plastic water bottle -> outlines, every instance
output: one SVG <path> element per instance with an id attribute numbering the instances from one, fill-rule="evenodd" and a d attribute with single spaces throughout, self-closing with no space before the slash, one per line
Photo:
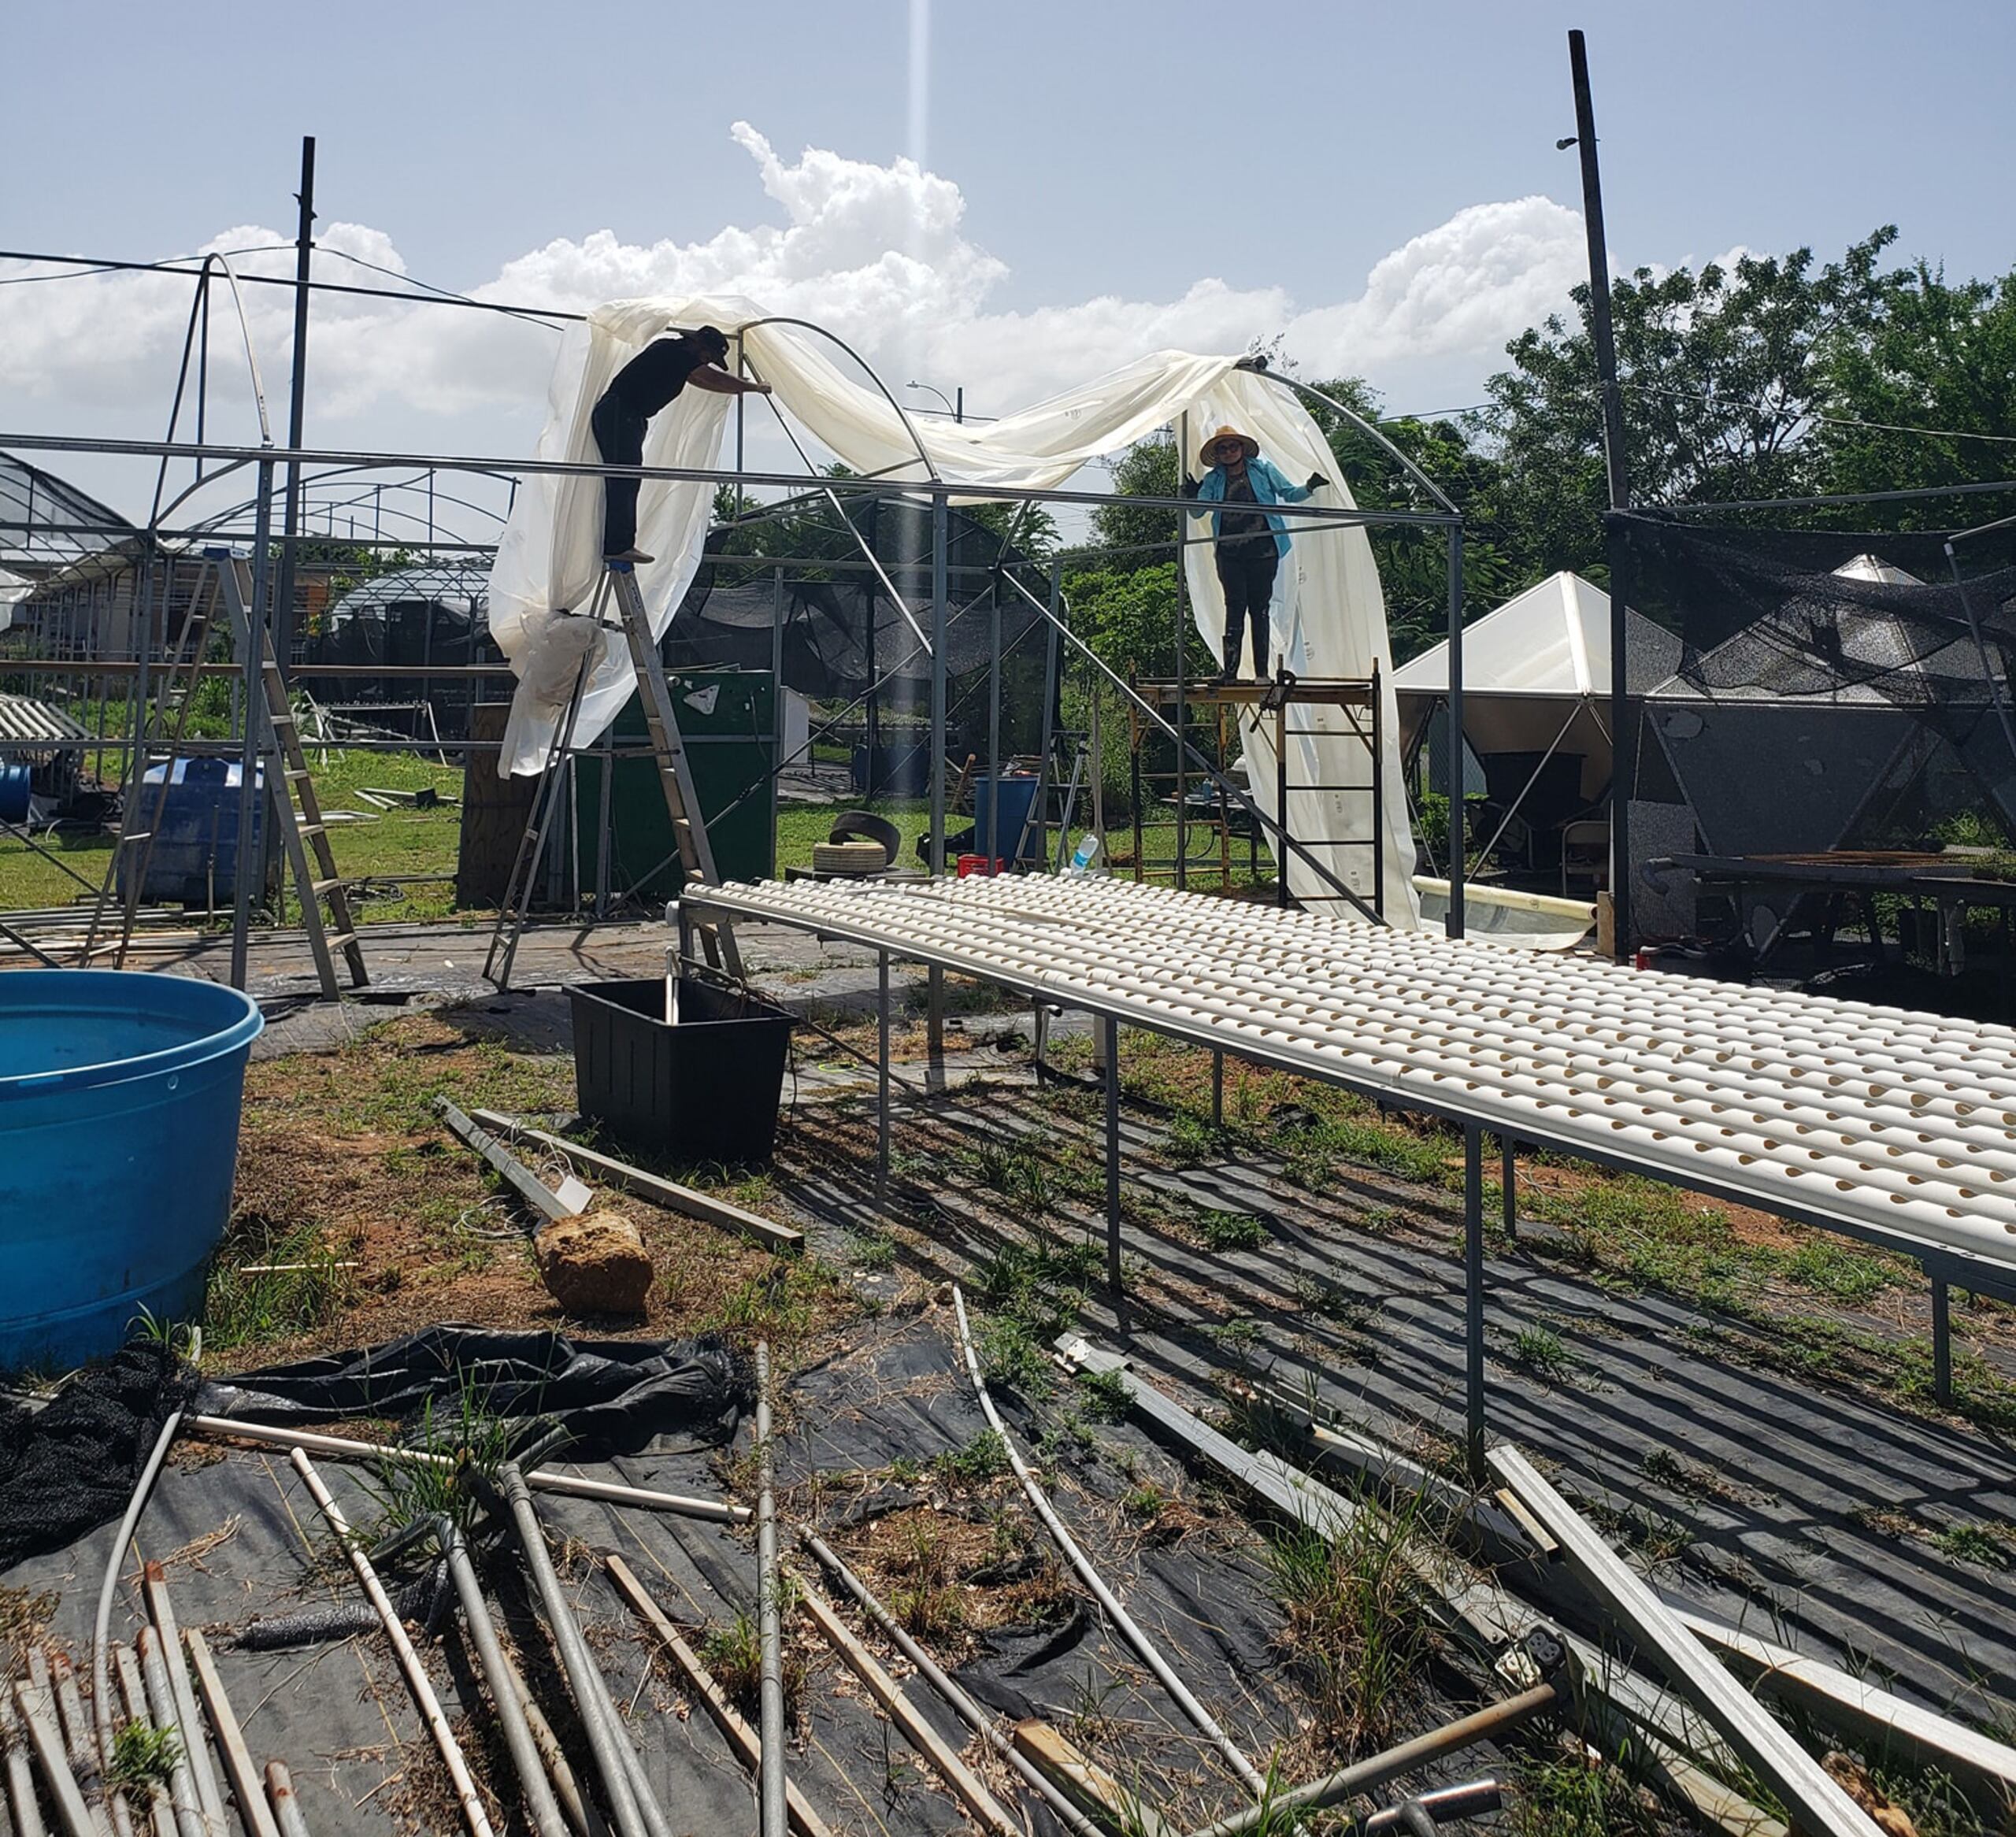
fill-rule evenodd
<path id="1" fill-rule="evenodd" d="M 1073 874 L 1084 874 L 1091 871 L 1099 854 L 1099 839 L 1095 832 L 1088 832 L 1081 837 L 1072 857 L 1068 872 Z"/>

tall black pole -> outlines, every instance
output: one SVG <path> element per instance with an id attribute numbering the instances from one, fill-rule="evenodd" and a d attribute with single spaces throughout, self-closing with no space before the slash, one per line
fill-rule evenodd
<path id="1" fill-rule="evenodd" d="M 311 259 L 313 247 L 314 170 L 316 143 L 313 136 L 303 136 L 300 186 L 297 198 L 298 208 L 289 417 L 289 448 L 298 451 L 302 445 Z M 274 605 L 276 657 L 284 670 L 290 661 L 295 630 L 295 598 L 298 540 L 302 520 L 300 462 L 290 459 L 286 471 L 282 549 Z"/>
<path id="2" fill-rule="evenodd" d="M 1629 507 L 1630 498 L 1621 390 L 1618 383 L 1611 314 L 1610 287 L 1595 131 L 1584 38 L 1578 29 L 1568 34 L 1588 258 L 1592 334 L 1602 403 L 1609 503 L 1613 512 Z M 1621 961 L 1629 955 L 1632 936 L 1629 813 L 1635 770 L 1636 734 L 1629 723 L 1626 545 L 1614 522 L 1606 525 L 1606 547 L 1610 576 L 1611 674 L 1610 720 L 1614 758 L 1609 797 L 1610 844 L 1610 872 L 1614 954 Z"/>

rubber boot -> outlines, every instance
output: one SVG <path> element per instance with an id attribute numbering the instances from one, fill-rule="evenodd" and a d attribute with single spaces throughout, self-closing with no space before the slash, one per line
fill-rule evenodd
<path id="1" fill-rule="evenodd" d="M 1224 639 L 1222 646 L 1222 666 L 1217 680 L 1219 685 L 1228 685 L 1238 680 L 1240 639 L 1228 631 Z"/>

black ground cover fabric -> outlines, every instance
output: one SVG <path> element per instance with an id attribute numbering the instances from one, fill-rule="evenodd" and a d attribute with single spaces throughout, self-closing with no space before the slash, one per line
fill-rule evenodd
<path id="1" fill-rule="evenodd" d="M 495 1331 L 467 1325 L 443 1324 L 376 1347 L 343 1350 L 298 1363 L 257 1369 L 204 1387 L 196 1402 L 203 1413 L 269 1424 L 311 1424 L 365 1416 L 413 1421 L 429 1410 L 452 1412 L 461 1395 L 486 1417 L 545 1418 L 566 1429 L 576 1453 L 636 1453 L 662 1436 L 674 1436 L 691 1446 L 715 1446 L 732 1436 L 748 1384 L 732 1354 L 718 1342 L 586 1340 L 556 1334 Z"/>

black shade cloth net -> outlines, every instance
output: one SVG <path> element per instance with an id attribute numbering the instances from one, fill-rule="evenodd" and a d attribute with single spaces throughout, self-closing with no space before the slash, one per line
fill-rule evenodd
<path id="1" fill-rule="evenodd" d="M 65 1546 L 94 1527 L 121 1515 L 169 1415 L 187 1403 L 197 1383 L 195 1373 L 162 1346 L 147 1341 L 130 1345 L 104 1364 L 80 1372 L 39 1409 L 25 1404 L 0 1405 L 0 1571 L 30 1555 Z"/>
<path id="2" fill-rule="evenodd" d="M 2016 654 L 2016 532 L 1992 531 L 1957 545 L 1958 580 L 1942 533 L 1799 531 L 1692 525 L 1668 516 L 1614 513 L 1610 526 L 1623 540 L 1629 604 L 1680 640 L 1675 672 L 1650 691 L 1647 739 L 1640 750 L 1639 796 L 1670 796 L 1693 806 L 1710 850 L 1729 853 L 1915 846 L 1962 813 L 1993 813 L 2003 830 L 2016 837 L 2016 719 L 2008 706 L 2011 654 Z M 1800 810 L 1757 827 L 1761 784 L 1792 787 Z"/>
<path id="3" fill-rule="evenodd" d="M 792 501 L 760 520 L 717 528 L 708 537 L 706 557 L 668 630 L 663 649 L 669 667 L 772 668 L 778 563 L 784 563 L 783 682 L 787 687 L 817 700 L 857 696 L 883 678 L 917 692 L 932 676 L 932 655 L 910 620 L 928 638 L 932 628 L 932 533 L 928 506 L 905 500 L 854 498 L 837 509 L 820 496 Z M 999 642 L 1005 650 L 1043 618 L 1002 574 L 1011 571 L 1040 600 L 1047 589 L 1014 540 L 973 516 L 948 513 L 947 670 L 955 679 L 987 666 L 993 655 L 998 613 Z M 865 544 L 909 609 L 909 620 L 865 558 Z"/>

